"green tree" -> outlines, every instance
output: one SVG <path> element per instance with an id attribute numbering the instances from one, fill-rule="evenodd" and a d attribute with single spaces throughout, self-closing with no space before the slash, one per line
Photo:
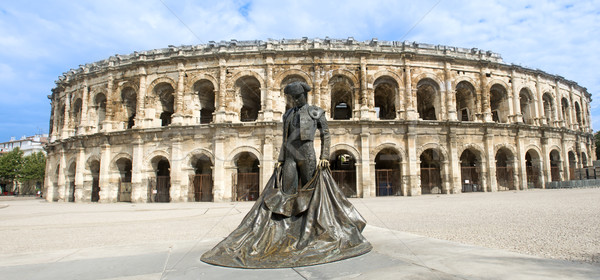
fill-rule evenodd
<path id="1" fill-rule="evenodd" d="M 0 179 L 9 182 L 13 181 L 19 177 L 23 161 L 23 153 L 18 147 L 9 152 L 5 154 L 0 157 Z"/>
<path id="2" fill-rule="evenodd" d="M 44 180 L 45 168 L 46 159 L 44 154 L 40 151 L 35 153 L 34 153 L 24 157 L 23 160 L 18 180 L 21 182 L 33 181 L 37 181 L 41 182 Z"/>
<path id="3" fill-rule="evenodd" d="M 600 131 L 599 131 L 595 133 L 595 143 L 596 149 L 595 151 L 596 155 L 596 159 L 600 160 Z"/>

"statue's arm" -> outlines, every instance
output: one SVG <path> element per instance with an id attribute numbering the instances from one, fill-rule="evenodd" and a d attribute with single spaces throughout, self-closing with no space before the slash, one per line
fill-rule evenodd
<path id="1" fill-rule="evenodd" d="M 325 115 L 327 114 L 322 113 L 317 122 L 318 128 L 320 132 L 321 146 L 321 152 L 320 159 L 325 160 L 329 160 L 331 139 L 327 121 L 327 120 Z"/>

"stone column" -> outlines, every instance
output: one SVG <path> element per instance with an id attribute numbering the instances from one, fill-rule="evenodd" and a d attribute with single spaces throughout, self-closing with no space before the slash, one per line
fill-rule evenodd
<path id="1" fill-rule="evenodd" d="M 111 187 L 109 184 L 109 175 L 110 153 L 110 144 L 106 143 L 100 145 L 101 149 L 100 161 L 99 182 L 100 191 L 99 194 L 100 198 L 99 202 L 115 202 L 116 198 L 111 197 Z"/>
<path id="2" fill-rule="evenodd" d="M 407 192 L 409 196 L 420 195 L 421 193 L 420 187 L 421 183 L 418 175 L 419 169 L 419 163 L 418 165 L 419 156 L 416 152 L 417 148 L 416 143 L 417 134 L 415 124 L 407 126 L 406 141 L 406 149 L 408 156 L 408 175 L 409 179 L 408 186 L 410 186 Z"/>
<path id="3" fill-rule="evenodd" d="M 562 152 L 561 156 L 560 154 L 562 167 L 561 178 L 562 181 L 568 181 L 570 178 L 570 172 L 571 172 L 569 164 L 569 159 L 568 152 L 569 154 L 567 143 L 564 139 L 564 135 L 562 135 L 561 140 L 561 146 Z"/>
<path id="4" fill-rule="evenodd" d="M 445 81 L 444 81 L 446 93 L 448 97 L 448 102 L 443 103 L 447 110 L 447 119 L 451 121 L 457 121 L 456 95 L 452 87 L 451 79 L 452 79 L 451 71 L 450 70 L 451 66 L 449 62 L 445 62 L 444 69 L 444 75 Z"/>
<path id="5" fill-rule="evenodd" d="M 112 102 L 113 96 L 113 87 L 114 79 L 112 74 L 109 74 L 108 77 L 107 88 L 105 114 L 105 118 L 102 123 L 102 129 L 99 129 L 100 132 L 108 132 L 112 130 L 112 122 L 113 116 L 112 118 L 113 110 L 113 100 Z"/>
<path id="6" fill-rule="evenodd" d="M 406 109 L 406 119 L 411 120 L 417 120 L 418 114 L 414 106 L 414 102 L 416 90 L 413 93 L 412 82 L 411 67 L 410 67 L 408 58 L 405 58 L 405 66 L 404 79 L 405 83 Z"/>
<path id="7" fill-rule="evenodd" d="M 528 188 L 527 183 L 526 160 L 525 158 L 527 151 L 524 151 L 525 147 L 524 140 L 524 136 L 522 132 L 518 130 L 516 140 L 517 147 L 516 145 L 517 154 L 516 157 L 517 161 L 517 165 L 514 172 L 518 171 L 518 175 L 520 179 L 519 182 L 521 186 L 521 190 L 524 190 Z"/>
<path id="8" fill-rule="evenodd" d="M 64 149 L 64 147 L 60 147 L 60 151 L 59 154 L 60 160 L 58 172 L 57 186 L 58 190 L 58 196 L 57 200 L 60 202 L 66 202 L 66 182 L 65 173 L 67 169 L 66 162 L 66 157 Z"/>
<path id="9" fill-rule="evenodd" d="M 266 61 L 265 88 L 260 92 L 264 92 L 263 97 L 264 95 L 264 106 L 262 107 L 263 113 L 263 121 L 273 121 L 273 103 L 272 96 L 274 95 L 273 88 L 273 56 L 270 54 L 268 54 L 265 59 Z"/>
<path id="10" fill-rule="evenodd" d="M 489 90 L 487 90 L 487 84 L 486 69 L 482 66 L 480 69 L 480 80 L 481 102 L 483 118 L 483 121 L 487 122 L 491 122 L 492 120 L 491 110 L 490 103 L 490 97 Z"/>
<path id="11" fill-rule="evenodd" d="M 512 69 L 511 74 L 512 88 L 513 96 L 514 118 L 513 122 L 518 123 L 523 123 L 523 116 L 521 111 L 520 102 L 520 92 L 518 92 L 518 86 L 517 81 L 518 79 L 516 75 L 517 75 L 515 69 Z M 530 107 L 530 111 L 532 110 Z"/>
<path id="12" fill-rule="evenodd" d="M 448 135 L 449 139 L 448 143 L 450 143 L 448 150 L 449 161 L 450 165 L 450 171 L 449 175 L 450 181 L 450 187 L 451 193 L 458 193 L 462 192 L 461 171 L 460 160 L 460 156 L 458 153 L 458 143 L 454 129 L 450 128 Z"/>
<path id="13" fill-rule="evenodd" d="M 579 124 L 577 121 L 575 107 L 575 98 L 573 92 L 573 87 L 574 86 L 570 85 L 569 90 L 570 102 L 571 104 L 570 105 L 569 116 L 571 125 L 570 128 L 574 130 L 578 130 L 579 126 Z M 557 88 L 558 86 L 558 81 L 557 83 Z"/>
<path id="14" fill-rule="evenodd" d="M 487 154 L 488 169 L 489 189 L 485 191 L 490 191 L 494 192 L 497 191 L 496 165 L 493 141 L 494 135 L 489 129 L 485 129 L 484 140 L 485 150 Z"/>
<path id="15" fill-rule="evenodd" d="M 80 122 L 78 131 L 79 133 L 77 134 L 86 134 L 88 130 L 89 125 L 88 122 L 88 116 L 89 108 L 88 110 L 89 88 L 86 80 L 83 84 L 82 102 L 81 113 Z"/>
<path id="16" fill-rule="evenodd" d="M 262 152 L 261 169 L 260 167 L 261 175 L 261 183 L 259 186 L 259 194 L 263 192 L 265 185 L 268 181 L 273 173 L 274 167 L 274 161 L 277 161 L 274 158 L 273 132 L 273 128 L 265 128 L 265 135 L 263 143 Z"/>
<path id="17" fill-rule="evenodd" d="M 85 150 L 83 147 L 79 147 L 78 149 L 76 165 L 75 184 L 75 202 L 81 202 L 85 200 L 84 195 L 84 177 L 83 175 L 85 171 Z"/>
<path id="18" fill-rule="evenodd" d="M 174 112 L 172 120 L 172 125 L 183 125 L 184 101 L 183 103 L 184 93 L 185 69 L 183 63 L 179 62 L 177 65 L 178 73 L 178 80 L 175 92 Z"/>
<path id="19" fill-rule="evenodd" d="M 358 197 L 368 197 L 375 196 L 374 182 L 371 182 L 370 169 L 370 151 L 369 136 L 368 127 L 362 127 L 362 131 L 360 135 L 361 143 L 361 158 L 360 160 L 361 166 L 360 170 L 356 170 L 361 174 L 360 178 L 363 180 L 356 182 L 361 182 L 357 189 L 357 193 Z"/>
<path id="20" fill-rule="evenodd" d="M 182 176 L 181 171 L 183 158 L 181 145 L 182 137 L 178 134 L 171 136 L 171 148 L 170 171 L 170 180 L 171 186 L 169 191 L 171 202 L 182 202 L 183 200 L 181 193 L 181 178 Z"/>
<path id="21" fill-rule="evenodd" d="M 219 57 L 219 75 L 218 94 L 214 97 L 216 97 L 217 109 L 215 115 L 215 121 L 217 123 L 226 121 L 226 105 L 225 101 L 226 91 L 226 82 L 227 68 L 226 61 L 224 57 Z M 216 181 L 216 177 L 215 178 Z"/>
<path id="22" fill-rule="evenodd" d="M 51 137 L 50 142 L 53 142 L 60 138 L 61 133 L 63 128 L 59 128 L 58 123 L 59 125 L 59 118 L 60 118 L 64 117 L 60 115 L 60 102 L 59 100 L 51 99 L 53 114 L 53 118 L 52 131 L 50 131 Z"/>
<path id="23" fill-rule="evenodd" d="M 538 109 L 539 107 L 538 115 L 538 121 L 537 125 L 541 126 L 546 124 L 551 125 L 551 121 L 550 123 L 547 121 L 552 119 L 552 116 L 548 116 L 544 115 L 546 114 L 543 104 L 543 94 L 541 90 L 540 79 L 539 73 L 537 76 L 536 74 L 536 94 L 538 102 Z"/>
<path id="24" fill-rule="evenodd" d="M 136 114 L 134 122 L 134 128 L 146 128 L 145 121 L 145 100 L 147 88 L 146 81 L 146 72 L 144 67 L 140 67 L 138 71 L 138 75 L 140 76 L 139 85 L 139 91 L 137 95 L 136 110 Z"/>
<path id="25" fill-rule="evenodd" d="M 139 135 L 134 135 L 134 138 L 132 142 L 133 146 L 132 161 L 132 202 L 147 202 L 147 191 L 142 184 L 142 174 L 143 151 L 143 143 Z"/>
<path id="26" fill-rule="evenodd" d="M 541 171 L 543 172 L 545 179 L 545 181 L 550 182 L 552 183 L 550 158 L 548 148 L 548 138 L 546 135 L 542 135 L 541 143 L 542 153 L 541 157 L 543 161 L 543 163 L 541 167 Z M 545 184 L 541 186 L 545 189 Z"/>
<path id="27" fill-rule="evenodd" d="M 48 202 L 53 202 L 55 198 L 55 187 L 53 178 L 54 172 L 53 174 L 51 167 L 50 169 L 51 164 L 49 163 L 54 162 L 55 162 L 55 153 L 48 151 L 47 163 L 45 166 L 44 185 L 44 189 L 42 190 L 43 196 Z"/>
<path id="28" fill-rule="evenodd" d="M 69 93 L 65 94 L 65 108 L 63 122 L 62 133 L 61 138 L 66 138 L 70 137 L 70 129 L 69 125 L 70 121 L 70 102 Z"/>
<path id="29" fill-rule="evenodd" d="M 366 63 L 367 65 L 365 54 L 361 54 L 360 59 L 360 97 L 361 101 L 360 114 L 360 119 L 365 120 L 370 119 L 369 110 L 369 96 L 367 90 L 367 82 Z"/>
<path id="30" fill-rule="evenodd" d="M 225 171 L 225 167 L 226 159 L 224 143 L 225 141 L 225 137 L 221 135 L 218 131 L 214 138 L 214 156 L 213 181 L 213 196 L 215 202 L 220 202 L 231 201 L 231 189 L 226 189 L 226 182 L 230 182 L 231 178 L 226 178 Z"/>

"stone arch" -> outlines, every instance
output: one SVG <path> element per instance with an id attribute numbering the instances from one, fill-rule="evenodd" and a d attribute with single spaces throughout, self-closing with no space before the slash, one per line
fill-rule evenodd
<path id="1" fill-rule="evenodd" d="M 133 81 L 129 80 L 124 81 L 120 82 L 119 82 L 116 89 L 116 92 L 120 92 L 124 89 L 128 87 L 132 88 L 137 92 L 139 92 L 139 82 L 137 83 Z"/>
<path id="2" fill-rule="evenodd" d="M 163 157 L 170 161 L 170 154 L 168 151 L 164 150 L 154 150 L 145 156 L 143 160 L 143 165 L 141 166 L 145 169 L 142 171 L 149 172 L 153 172 L 156 168 L 156 163 L 153 163 L 152 160 L 157 157 Z"/>
<path id="3" fill-rule="evenodd" d="M 560 100 L 561 116 L 562 120 L 567 124 L 571 124 L 570 123 L 569 111 L 571 110 L 571 104 L 570 100 L 566 96 L 562 96 Z"/>
<path id="4" fill-rule="evenodd" d="M 121 105 L 122 115 L 119 120 L 126 123 L 124 128 L 131 129 L 135 124 L 135 119 L 137 111 L 138 90 L 134 87 L 128 85 L 123 87 L 119 87 L 119 96 L 121 101 Z"/>
<path id="5" fill-rule="evenodd" d="M 235 148 L 228 154 L 227 159 L 228 164 L 229 162 L 229 167 L 235 167 L 236 165 L 235 161 L 236 161 L 238 156 L 243 152 L 247 152 L 253 155 L 258 159 L 259 159 L 259 163 L 262 157 L 262 153 L 256 148 L 251 146 L 239 146 Z"/>
<path id="6" fill-rule="evenodd" d="M 169 77 L 165 76 L 162 76 L 155 79 L 151 82 L 147 88 L 148 89 L 147 91 L 148 93 L 152 93 L 153 92 L 155 87 L 160 84 L 162 83 L 166 83 L 170 85 L 175 89 L 177 88 L 177 84 L 174 80 Z"/>
<path id="7" fill-rule="evenodd" d="M 498 154 L 497 153 L 499 150 L 504 148 L 510 151 L 513 157 L 516 157 L 517 155 L 516 148 L 513 146 L 508 144 L 504 144 L 505 143 L 501 144 L 496 144 L 494 147 L 494 154 Z"/>
<path id="8" fill-rule="evenodd" d="M 206 80 L 210 81 L 215 89 L 215 91 L 219 91 L 219 82 L 217 78 L 216 78 L 212 75 L 208 73 L 188 73 L 189 77 L 186 78 L 185 89 L 184 87 L 184 92 L 190 93 L 194 92 L 194 86 L 197 82 L 202 80 Z"/>
<path id="9" fill-rule="evenodd" d="M 477 91 L 473 83 L 472 83 L 467 79 L 462 79 L 454 86 L 455 92 L 454 91 L 456 103 L 454 105 L 456 106 L 457 118 L 460 121 L 471 121 L 475 120 L 475 114 L 477 114 Z"/>
<path id="10" fill-rule="evenodd" d="M 430 142 L 420 146 L 417 150 L 417 153 L 415 153 L 419 156 L 425 151 L 429 149 L 437 150 L 441 154 L 442 158 L 441 161 L 446 161 L 448 158 L 448 154 L 446 149 L 442 146 L 437 143 Z"/>
<path id="11" fill-rule="evenodd" d="M 518 99 L 519 97 L 520 103 L 520 112 L 522 116 L 524 124 L 530 124 L 530 125 L 534 123 L 535 115 L 535 100 L 534 95 L 530 89 L 526 85 L 520 89 Z"/>
<path id="12" fill-rule="evenodd" d="M 361 159 L 360 154 L 356 148 L 351 145 L 343 143 L 339 143 L 332 146 L 331 145 L 330 154 L 334 154 L 336 152 L 341 150 L 345 150 L 349 152 L 356 160 L 358 163 Z"/>
<path id="13" fill-rule="evenodd" d="M 403 78 L 396 73 L 397 72 L 392 71 L 389 69 L 385 69 L 379 71 L 372 75 L 368 75 L 368 81 L 366 81 L 370 84 L 374 84 L 375 81 L 382 77 L 387 76 L 394 80 L 398 85 L 403 85 Z"/>
<path id="14" fill-rule="evenodd" d="M 204 124 L 213 122 L 213 114 L 216 109 L 217 93 L 215 82 L 208 79 L 198 79 L 192 84 L 191 88 L 192 102 L 187 106 L 193 108 L 195 116 L 199 116 L 197 123 Z"/>
<path id="15" fill-rule="evenodd" d="M 387 142 L 379 145 L 372 149 L 369 156 L 373 161 L 374 162 L 376 155 L 380 152 L 385 149 L 391 149 L 395 151 L 400 156 L 402 161 L 406 161 L 406 155 L 404 150 L 401 146 L 391 142 Z"/>
<path id="16" fill-rule="evenodd" d="M 281 77 L 278 77 L 277 83 L 274 83 L 276 90 L 279 94 L 278 98 L 285 103 L 285 107 L 284 112 L 293 107 L 293 101 L 289 97 L 285 95 L 284 90 L 285 86 L 292 82 L 304 82 L 308 84 L 312 89 L 312 82 L 310 78 L 303 71 L 295 69 L 291 69 L 293 70 L 288 70 L 280 74 Z M 314 91 L 315 90 L 311 90 L 308 94 L 307 99 L 307 103 Z"/>
<path id="17" fill-rule="evenodd" d="M 304 71 L 300 69 L 289 69 L 282 72 L 278 73 L 275 77 L 273 85 L 275 86 L 277 91 L 281 91 L 283 89 L 279 86 L 281 86 L 283 81 L 289 76 L 299 76 L 303 78 L 307 84 L 309 84 L 312 88 L 313 84 L 313 81 L 311 77 Z"/>
<path id="18" fill-rule="evenodd" d="M 581 106 L 580 106 L 578 101 L 577 100 L 573 102 L 575 110 L 576 120 L 576 121 L 579 126 L 583 126 L 584 122 L 584 118 L 582 117 L 582 113 Z"/>
<path id="19" fill-rule="evenodd" d="M 129 153 L 123 152 L 119 152 L 121 153 L 116 154 L 111 160 L 109 167 L 109 170 L 117 170 L 117 161 L 124 158 L 125 159 L 127 159 L 133 162 L 133 158 Z"/>
<path id="20" fill-rule="evenodd" d="M 328 81 L 328 86 L 330 99 L 330 118 L 336 120 L 346 120 L 354 118 L 353 110 L 357 109 L 358 103 L 357 89 L 358 85 L 351 78 L 346 75 L 333 75 Z"/>
<path id="21" fill-rule="evenodd" d="M 469 150 L 476 151 L 478 154 L 478 158 L 482 163 L 487 162 L 485 155 L 484 148 L 479 145 L 470 143 L 463 146 L 461 150 L 460 149 L 458 155 L 460 156 L 464 151 Z"/>
<path id="22" fill-rule="evenodd" d="M 516 188 L 515 181 L 515 177 L 516 171 L 514 167 L 516 166 L 517 155 L 512 147 L 504 144 L 500 144 L 495 146 L 495 151 L 494 156 L 496 171 L 496 182 L 498 191 L 515 190 Z"/>
<path id="23" fill-rule="evenodd" d="M 329 77 L 324 78 L 321 85 L 323 87 L 328 87 L 330 84 L 331 79 L 337 76 L 342 76 L 349 79 L 355 87 L 360 84 L 360 82 L 356 75 L 351 71 L 346 69 L 336 69 L 331 71 L 330 71 L 325 74 Z"/>
<path id="24" fill-rule="evenodd" d="M 236 79 L 234 83 L 234 95 L 235 97 L 234 108 L 239 114 L 239 120 L 242 122 L 250 122 L 257 121 L 263 104 L 262 95 L 263 86 L 262 82 L 252 75 L 245 75 Z"/>
<path id="25" fill-rule="evenodd" d="M 240 79 L 246 77 L 251 77 L 256 78 L 259 83 L 261 91 L 264 87 L 265 88 L 264 84 L 264 80 L 262 76 L 256 72 L 251 70 L 240 70 L 242 71 L 237 71 L 233 74 L 231 78 L 228 79 L 227 86 L 228 89 L 234 88 L 236 82 Z"/>
<path id="26" fill-rule="evenodd" d="M 556 117 L 556 100 L 552 93 L 550 92 L 545 92 L 542 94 L 543 106 L 543 110 L 546 121 L 549 125 Z"/>
<path id="27" fill-rule="evenodd" d="M 406 195 L 406 187 L 403 183 L 403 175 L 405 172 L 405 161 L 402 153 L 394 143 L 383 143 L 370 152 L 373 153 L 372 160 L 375 186 L 375 196 L 395 196 Z"/>
<path id="28" fill-rule="evenodd" d="M 444 84 L 444 82 L 436 75 L 432 73 L 427 73 L 429 72 L 425 73 L 422 73 L 412 79 L 414 81 L 418 81 L 414 84 L 417 84 L 423 80 L 431 80 L 437 87 L 437 89 L 441 91 Z"/>
<path id="29" fill-rule="evenodd" d="M 441 87 L 439 82 L 434 79 L 428 76 L 432 75 L 423 74 L 419 76 L 424 76 L 424 78 L 419 79 L 416 87 L 417 91 L 416 95 L 417 106 L 417 110 L 420 119 L 425 120 L 441 120 L 442 114 L 442 106 L 440 97 L 441 95 Z"/>
<path id="30" fill-rule="evenodd" d="M 374 105 L 379 119 L 386 120 L 396 119 L 396 112 L 399 104 L 398 100 L 400 87 L 398 81 L 393 76 L 387 75 L 381 75 L 374 81 L 373 86 L 373 95 Z"/>
<path id="31" fill-rule="evenodd" d="M 212 162 L 210 163 L 214 165 L 215 158 L 213 154 L 210 150 L 203 148 L 198 148 L 189 152 L 186 156 L 184 161 L 186 164 L 186 166 L 191 166 L 193 163 L 194 157 L 199 156 L 205 156 Z"/>
<path id="32" fill-rule="evenodd" d="M 491 84 L 487 90 L 489 93 L 489 104 L 492 115 L 492 120 L 499 123 L 507 123 L 510 114 L 509 109 L 510 108 L 509 101 L 510 103 L 509 89 L 503 81 L 497 81 Z"/>

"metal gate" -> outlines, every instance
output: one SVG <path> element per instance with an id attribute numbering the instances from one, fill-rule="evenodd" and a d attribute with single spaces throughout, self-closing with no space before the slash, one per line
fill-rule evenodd
<path id="1" fill-rule="evenodd" d="M 514 189 L 514 185 L 513 168 L 511 167 L 496 167 L 496 178 L 498 191 L 505 191 Z"/>
<path id="2" fill-rule="evenodd" d="M 376 196 L 402 196 L 401 187 L 401 181 L 400 170 L 386 169 L 379 169 L 375 171 L 376 173 Z"/>
<path id="3" fill-rule="evenodd" d="M 356 171 L 352 170 L 332 170 L 331 172 L 334 180 L 338 186 L 347 197 L 357 197 L 356 184 Z"/>
<path id="4" fill-rule="evenodd" d="M 575 180 L 575 167 L 570 166 L 569 169 L 569 180 Z"/>
<path id="5" fill-rule="evenodd" d="M 441 189 L 442 182 L 440 173 L 440 169 L 435 167 L 431 168 L 432 167 L 421 167 L 421 194 L 441 194 Z"/>
<path id="6" fill-rule="evenodd" d="M 93 177 L 92 184 L 92 188 L 91 201 L 94 202 L 98 202 L 99 200 L 99 193 L 100 189 L 99 184 L 99 177 Z"/>
<path id="7" fill-rule="evenodd" d="M 213 200 L 212 187 L 213 183 L 212 182 L 212 174 L 196 174 L 193 179 L 194 193 L 194 201 L 198 202 L 202 201 L 205 202 L 209 202 Z"/>
<path id="8" fill-rule="evenodd" d="M 461 166 L 462 192 L 472 192 L 483 191 L 480 180 L 479 168 L 475 166 Z"/>
<path id="9" fill-rule="evenodd" d="M 118 201 L 121 202 L 131 202 L 131 199 L 132 185 L 130 177 L 129 180 L 126 179 L 119 182 L 119 188 Z"/>
<path id="10" fill-rule="evenodd" d="M 560 171 L 558 166 L 552 166 L 551 169 L 551 180 L 554 181 L 560 181 Z"/>
<path id="11" fill-rule="evenodd" d="M 535 167 L 531 166 L 527 166 L 526 168 L 527 180 L 527 187 L 530 188 L 541 188 L 540 179 L 539 181 L 540 174 L 539 169 Z"/>
<path id="12" fill-rule="evenodd" d="M 234 196 L 235 201 L 254 201 L 258 199 L 259 195 L 259 173 L 238 173 L 233 175 L 234 185 Z"/>
<path id="13" fill-rule="evenodd" d="M 157 202 L 170 202 L 170 193 L 169 195 L 170 187 L 170 176 L 157 176 L 156 185 L 156 196 L 154 201 Z"/>

